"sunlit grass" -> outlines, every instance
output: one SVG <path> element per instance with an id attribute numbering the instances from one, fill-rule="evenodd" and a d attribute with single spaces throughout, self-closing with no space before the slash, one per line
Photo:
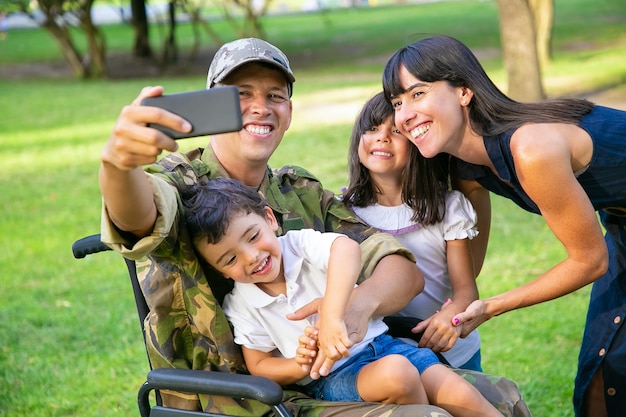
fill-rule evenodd
<path id="1" fill-rule="evenodd" d="M 148 367 L 123 261 L 111 252 L 78 261 L 73 258 L 70 249 L 74 239 L 99 231 L 101 205 L 97 179 L 100 153 L 122 107 L 131 102 L 144 85 L 162 85 L 171 93 L 204 88 L 204 74 L 191 77 L 79 82 L 61 79 L 23 80 L 0 80 L 0 190 L 0 402 L 0 417 L 86 416 L 137 416 L 135 395 Z M 327 22 L 315 14 L 280 17 L 280 25 L 266 25 L 271 39 L 292 54 L 310 52 L 313 62 L 301 61 L 296 70 L 293 123 L 271 162 L 273 166 L 294 163 L 310 169 L 330 189 L 337 191 L 347 182 L 347 146 L 352 122 L 362 103 L 378 91 L 386 54 L 404 42 L 405 34 L 423 30 L 445 32 L 463 37 L 475 50 L 498 85 L 507 84 L 499 52 L 495 2 L 460 1 L 453 5 L 439 4 L 369 11 L 329 13 Z M 481 326 L 484 370 L 514 379 L 536 416 L 571 417 L 571 394 L 588 298 L 589 287 L 561 299 L 503 315 Z M 543 71 L 549 95 L 584 94 L 626 82 L 625 40 L 623 24 L 626 14 L 623 1 L 557 0 L 554 61 Z M 504 199 L 494 198 L 494 222 L 487 260 L 478 283 L 482 296 L 490 296 L 529 281 L 564 257 L 564 252 L 540 217 L 523 212 Z M 55 47 L 41 31 L 10 32 L 10 42 L 0 42 L 0 64 L 53 58 Z M 112 47 L 123 48 L 129 32 L 122 27 L 111 27 Z M 206 145 L 206 137 L 179 142 L 182 150 Z M 342 39 L 335 36 L 348 26 L 349 30 Z M 319 31 L 330 22 L 330 33 Z M 362 21 L 367 30 L 358 29 Z"/>

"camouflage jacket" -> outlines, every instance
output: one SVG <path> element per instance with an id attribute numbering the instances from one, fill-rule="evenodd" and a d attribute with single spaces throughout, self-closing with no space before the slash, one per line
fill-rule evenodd
<path id="1" fill-rule="evenodd" d="M 102 241 L 126 257 L 136 261 L 139 280 L 150 311 L 144 323 L 144 328 L 149 359 L 153 368 L 169 367 L 213 371 L 246 372 L 239 347 L 234 344 L 231 329 L 220 307 L 220 302 L 231 287 L 196 255 L 184 223 L 178 190 L 196 183 L 204 183 L 212 178 L 229 176 L 208 147 L 184 154 L 176 153 L 167 156 L 156 164 L 146 167 L 148 178 L 153 188 L 158 215 L 152 234 L 138 241 L 131 240 L 113 226 L 104 207 L 101 226 Z M 360 280 L 368 276 L 380 259 L 388 254 L 400 254 L 414 260 L 412 254 L 392 237 L 366 226 L 311 174 L 299 167 L 288 166 L 277 170 L 268 170 L 259 190 L 267 199 L 277 216 L 281 234 L 292 229 L 311 228 L 321 231 L 336 231 L 347 235 L 361 243 L 363 263 Z M 226 411 L 238 415 L 261 415 L 258 404 L 247 404 L 229 399 L 176 393 L 163 393 L 164 403 L 181 408 L 196 409 L 200 400 L 202 409 L 212 411 Z"/>

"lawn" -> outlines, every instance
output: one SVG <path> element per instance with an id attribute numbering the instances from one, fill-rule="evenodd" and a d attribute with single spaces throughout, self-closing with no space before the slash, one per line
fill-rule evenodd
<path id="1" fill-rule="evenodd" d="M 71 256 L 72 241 L 99 230 L 101 204 L 97 180 L 100 152 L 122 107 L 132 101 L 143 85 L 162 84 L 169 93 L 203 88 L 205 74 L 82 82 L 64 78 L 0 78 L 0 189 L 2 193 L 0 228 L 0 416 L 14 417 L 63 416 L 137 416 L 136 392 L 149 370 L 123 261 L 111 252 L 78 261 Z M 462 39 L 476 51 L 493 79 L 505 86 L 505 74 L 499 52 L 498 21 L 495 1 L 459 1 L 372 8 L 268 17 L 264 22 L 269 40 L 282 47 L 293 60 L 296 76 L 293 125 L 271 162 L 273 166 L 296 162 L 317 174 L 328 188 L 338 191 L 346 182 L 347 145 L 352 122 L 360 105 L 380 88 L 380 73 L 387 57 L 417 32 L 445 33 Z M 572 416 L 571 396 L 589 292 L 586 288 L 558 300 L 504 315 L 481 326 L 484 371 L 504 375 L 517 382 L 534 416 Z M 544 71 L 545 88 L 551 96 L 567 94 L 592 97 L 598 91 L 626 84 L 626 4 L 621 0 L 555 0 L 554 60 Z M 515 208 L 511 203 L 495 197 L 493 230 L 485 267 L 478 281 L 482 297 L 492 295 L 530 280 L 565 256 L 542 219 Z M 58 60 L 56 46 L 40 30 L 15 30 L 0 45 L 0 66 Z M 112 52 L 128 48 L 128 28 L 117 26 L 104 28 Z M 183 149 L 206 145 L 206 137 L 180 142 Z"/>

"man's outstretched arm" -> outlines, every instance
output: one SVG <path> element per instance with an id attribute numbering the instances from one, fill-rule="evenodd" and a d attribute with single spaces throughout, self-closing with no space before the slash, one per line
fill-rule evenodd
<path id="1" fill-rule="evenodd" d="M 191 128 L 185 120 L 171 113 L 155 107 L 140 106 L 142 98 L 162 95 L 163 91 L 162 87 L 145 87 L 132 104 L 123 108 L 117 120 L 113 131 L 101 154 L 101 164 L 99 176 L 100 187 L 106 209 L 111 221 L 121 230 L 129 232 L 138 237 L 146 236 L 151 232 L 157 217 L 157 212 L 152 190 L 141 167 L 147 164 L 154 163 L 163 150 L 173 151 L 177 150 L 176 142 L 158 130 L 148 127 L 148 123 L 156 123 L 186 132 Z"/>

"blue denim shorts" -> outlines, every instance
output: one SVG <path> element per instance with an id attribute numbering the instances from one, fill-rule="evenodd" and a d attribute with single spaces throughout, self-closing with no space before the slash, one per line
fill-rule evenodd
<path id="1" fill-rule="evenodd" d="M 337 401 L 363 401 L 358 392 L 356 383 L 359 372 L 366 365 L 388 355 L 397 354 L 404 356 L 416 367 L 421 375 L 431 365 L 441 363 L 433 352 L 429 349 L 416 347 L 386 334 L 383 334 L 377 337 L 360 352 L 346 361 L 343 365 L 326 376 L 310 383 L 303 387 L 304 392 L 311 397 L 322 400 Z"/>

